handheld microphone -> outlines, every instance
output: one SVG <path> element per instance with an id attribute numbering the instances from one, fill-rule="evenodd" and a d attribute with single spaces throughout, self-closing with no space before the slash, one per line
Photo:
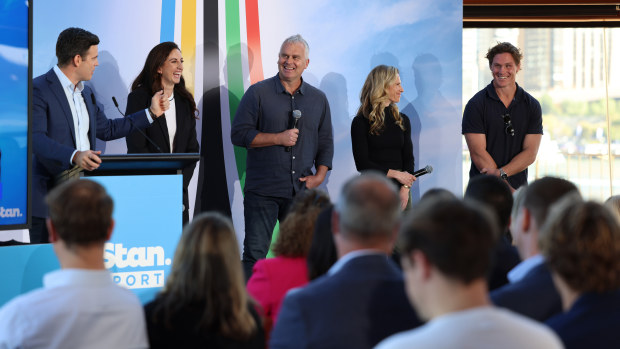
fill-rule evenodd
<path id="1" fill-rule="evenodd" d="M 297 129 L 297 125 L 299 120 L 302 116 L 302 114 L 300 110 L 296 109 L 292 111 L 292 115 L 294 119 L 294 121 L 293 128 Z M 290 152 L 292 148 L 293 147 L 289 146 L 285 148 L 286 153 L 287 152 Z"/>
<path id="2" fill-rule="evenodd" d="M 423 176 L 423 175 L 432 173 L 433 169 L 432 166 L 427 166 L 424 168 L 416 171 L 411 175 L 415 175 L 413 176 L 418 177 Z"/>
<path id="3" fill-rule="evenodd" d="M 119 105 L 116 100 L 114 96 L 112 96 L 112 99 L 115 106 L 119 112 L 122 116 L 129 120 L 133 127 L 138 130 L 140 134 L 145 137 L 146 140 L 157 149 L 160 153 L 164 153 L 158 145 L 140 129 L 141 128 L 136 127 L 132 119 L 128 117 L 120 110 Z M 93 97 L 93 103 L 94 101 L 94 95 L 92 95 Z"/>

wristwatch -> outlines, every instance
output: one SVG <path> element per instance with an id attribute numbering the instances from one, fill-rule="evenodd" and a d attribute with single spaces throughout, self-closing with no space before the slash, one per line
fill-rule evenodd
<path id="1" fill-rule="evenodd" d="M 506 173 L 503 169 L 504 168 L 499 168 L 500 176 L 502 179 L 506 180 L 508 179 L 508 175 Z"/>

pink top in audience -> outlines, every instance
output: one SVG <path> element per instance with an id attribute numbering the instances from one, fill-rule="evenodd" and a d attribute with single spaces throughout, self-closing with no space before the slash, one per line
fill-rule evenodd
<path id="1" fill-rule="evenodd" d="M 247 284 L 247 289 L 250 295 L 263 307 L 265 316 L 275 324 L 280 308 L 282 301 L 288 290 L 308 284 L 308 274 L 306 260 L 304 257 L 276 257 L 267 259 L 260 260 L 253 266 L 253 273 Z"/>

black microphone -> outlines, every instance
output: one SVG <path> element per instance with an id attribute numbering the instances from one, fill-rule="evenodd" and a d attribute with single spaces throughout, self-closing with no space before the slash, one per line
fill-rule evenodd
<path id="1" fill-rule="evenodd" d="M 114 96 L 112 96 L 112 99 L 115 106 L 119 112 L 122 116 L 129 120 L 133 127 L 138 130 L 140 134 L 144 136 L 147 141 L 157 149 L 160 153 L 164 153 L 158 145 L 140 129 L 141 128 L 136 127 L 132 119 L 128 117 L 120 110 L 119 105 L 116 100 Z M 94 94 L 93 96 L 93 102 L 94 100 Z"/>
<path id="2" fill-rule="evenodd" d="M 95 93 L 91 93 L 91 100 L 93 104 L 93 106 L 97 107 L 96 106 L 96 100 L 94 94 Z"/>
<path id="3" fill-rule="evenodd" d="M 432 173 L 433 169 L 432 166 L 426 166 L 425 168 L 421 169 L 418 170 L 413 173 L 413 176 L 418 177 L 422 176 L 423 175 Z"/>
<path id="4" fill-rule="evenodd" d="M 302 115 L 301 111 L 296 109 L 292 111 L 292 115 L 294 119 L 293 129 L 294 127 L 296 130 L 298 122 Z M 293 147 L 289 146 L 285 148 L 286 153 L 287 152 L 290 152 L 292 148 Z"/>

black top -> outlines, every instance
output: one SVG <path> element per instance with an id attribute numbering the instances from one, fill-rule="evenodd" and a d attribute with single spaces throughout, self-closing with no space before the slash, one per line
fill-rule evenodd
<path id="1" fill-rule="evenodd" d="M 485 134 L 486 142 L 486 149 L 500 169 L 504 166 L 523 150 L 523 142 L 527 134 L 543 134 L 541 106 L 538 101 L 517 84 L 517 89 L 514 97 L 507 109 L 499 97 L 491 82 L 486 88 L 480 91 L 470 99 L 465 108 L 462 123 L 462 134 L 471 133 Z M 508 178 L 508 182 L 515 189 L 527 183 L 527 168 L 523 171 L 512 175 Z M 514 130 L 514 137 L 505 131 L 506 127 L 503 116 L 509 114 Z M 472 160 L 469 176 L 471 178 L 480 174 Z"/>
<path id="2" fill-rule="evenodd" d="M 305 189 L 305 182 L 299 182 L 299 178 L 314 174 L 311 168 L 323 165 L 331 169 L 334 150 L 330 109 L 326 96 L 323 92 L 303 81 L 299 89 L 292 95 L 285 89 L 277 75 L 250 86 L 241 99 L 231 129 L 231 140 L 234 145 L 247 148 L 247 158 L 245 186 L 245 192 L 252 192 L 259 195 L 283 198 L 292 198 L 295 193 Z M 298 121 L 299 139 L 288 153 L 283 146 L 250 147 L 252 142 L 258 133 L 279 133 L 291 128 L 293 124 L 292 110 L 301 110 L 302 116 Z"/>
<path id="3" fill-rule="evenodd" d="M 414 173 L 414 167 L 413 146 L 411 136 L 411 127 L 409 119 L 405 114 L 400 113 L 405 128 L 404 132 L 397 124 L 390 108 L 385 108 L 385 118 L 384 129 L 380 131 L 380 135 L 372 135 L 369 133 L 370 127 L 370 123 L 368 119 L 361 114 L 359 114 L 353 119 L 351 127 L 352 149 L 357 171 L 362 172 L 368 170 L 375 170 L 387 175 L 389 169 L 402 171 L 406 171 L 410 173 Z"/>
<path id="4" fill-rule="evenodd" d="M 159 301 L 156 297 L 156 299 L 146 304 L 144 308 L 145 312 L 148 337 L 151 349 L 164 348 L 183 348 L 187 349 L 196 348 L 223 348 L 240 349 L 253 348 L 261 349 L 265 347 L 265 341 L 264 332 L 258 315 L 253 306 L 249 306 L 250 311 L 257 324 L 257 333 L 245 342 L 234 338 L 228 338 L 216 333 L 202 330 L 197 330 L 196 326 L 201 318 L 204 306 L 198 305 L 194 307 L 187 307 L 172 317 L 172 329 L 165 326 L 161 319 L 155 323 L 153 313 Z"/>

